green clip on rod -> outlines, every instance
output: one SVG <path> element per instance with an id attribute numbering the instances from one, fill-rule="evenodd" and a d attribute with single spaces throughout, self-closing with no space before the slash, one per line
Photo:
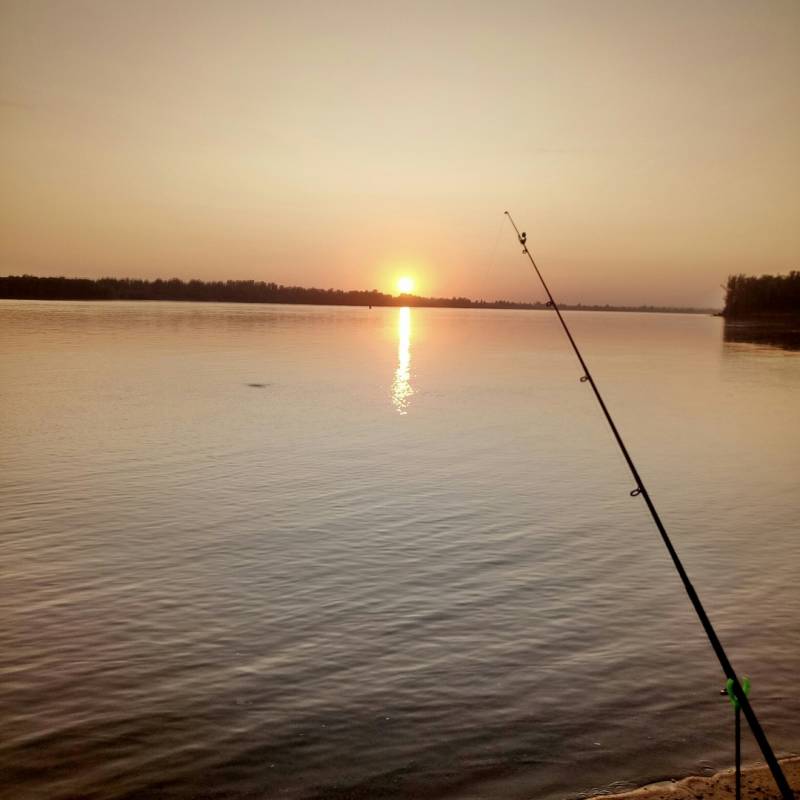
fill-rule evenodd
<path id="1" fill-rule="evenodd" d="M 583 370 L 581 382 L 588 382 L 610 427 L 635 482 L 635 487 L 630 493 L 633 497 L 642 496 L 696 612 L 725 675 L 731 685 L 730 690 L 738 701 L 742 710 L 782 796 L 783 800 L 794 800 L 794 795 L 742 687 L 715 631 L 667 533 L 644 483 L 634 463 L 562 314 L 528 248 L 526 232 L 521 232 L 507 210 L 506 215 L 511 223 L 523 248 L 522 253 L 528 257 L 548 297 L 548 306 L 553 308 Z"/>
<path id="2" fill-rule="evenodd" d="M 725 688 L 722 693 L 726 692 L 735 711 L 735 800 L 741 800 L 741 731 L 740 716 L 741 706 L 734 692 L 734 684 L 733 680 L 727 679 Z M 741 685 L 745 696 L 749 696 L 751 684 L 750 679 L 745 675 L 741 681 Z"/>

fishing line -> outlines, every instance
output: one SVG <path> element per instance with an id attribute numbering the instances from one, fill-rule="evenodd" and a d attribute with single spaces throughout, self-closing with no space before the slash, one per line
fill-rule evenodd
<path id="1" fill-rule="evenodd" d="M 548 297 L 547 306 L 554 310 L 583 370 L 580 381 L 590 385 L 635 481 L 635 488 L 629 493 L 633 497 L 642 496 L 665 545 L 726 677 L 766 761 L 784 800 L 794 800 L 794 795 L 755 714 L 717 635 L 691 582 L 659 516 L 648 491 L 616 426 L 586 363 L 558 306 L 528 248 L 526 232 L 520 232 L 510 213 L 506 211 L 507 216 L 515 231 L 519 242 L 523 248 L 522 253 L 528 257 Z"/>

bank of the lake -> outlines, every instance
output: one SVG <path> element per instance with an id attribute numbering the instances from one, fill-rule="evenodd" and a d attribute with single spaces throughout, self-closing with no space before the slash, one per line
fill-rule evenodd
<path id="1" fill-rule="evenodd" d="M 596 795 L 589 800 L 730 800 L 735 797 L 735 770 L 730 768 L 708 776 L 693 776 L 675 781 L 663 781 L 621 793 Z M 762 764 L 743 767 L 741 788 L 743 800 L 781 800 L 781 796 L 768 768 Z M 789 784 L 796 796 L 800 797 L 800 757 L 795 756 L 779 760 Z"/>

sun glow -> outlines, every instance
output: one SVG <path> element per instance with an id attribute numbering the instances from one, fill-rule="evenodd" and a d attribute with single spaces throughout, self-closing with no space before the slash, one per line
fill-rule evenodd
<path id="1" fill-rule="evenodd" d="M 409 276 L 402 276 L 396 280 L 396 284 L 398 291 L 402 294 L 408 294 L 412 292 L 414 288 L 414 280 Z"/>

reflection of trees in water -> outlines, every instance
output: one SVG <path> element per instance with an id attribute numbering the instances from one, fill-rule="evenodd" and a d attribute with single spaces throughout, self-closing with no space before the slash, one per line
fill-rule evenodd
<path id="1" fill-rule="evenodd" d="M 767 322 L 743 321 L 726 321 L 724 327 L 724 341 L 734 343 L 748 343 L 768 345 L 790 350 L 800 350 L 800 319 L 793 321 L 771 321 Z"/>

